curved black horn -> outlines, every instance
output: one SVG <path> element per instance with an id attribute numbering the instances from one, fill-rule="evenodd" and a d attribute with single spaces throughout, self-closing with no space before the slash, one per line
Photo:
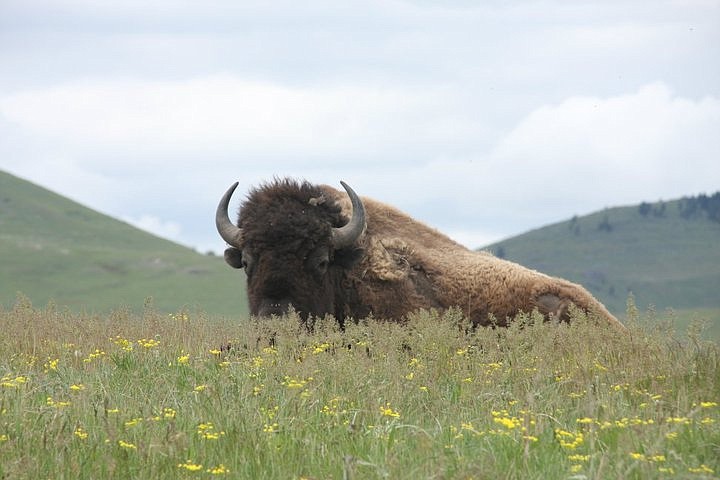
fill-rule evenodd
<path id="1" fill-rule="evenodd" d="M 346 183 L 341 181 L 341 184 L 350 198 L 352 206 L 352 216 L 347 224 L 342 227 L 332 229 L 332 242 L 335 249 L 339 249 L 351 246 L 355 243 L 363 232 L 366 226 L 365 211 L 363 203 L 359 197 Z"/>
<path id="2" fill-rule="evenodd" d="M 222 239 L 230 245 L 237 248 L 241 248 L 242 238 L 242 229 L 233 224 L 230 219 L 228 213 L 229 202 L 239 182 L 235 182 L 226 192 L 221 199 L 216 210 L 216 227 Z"/>

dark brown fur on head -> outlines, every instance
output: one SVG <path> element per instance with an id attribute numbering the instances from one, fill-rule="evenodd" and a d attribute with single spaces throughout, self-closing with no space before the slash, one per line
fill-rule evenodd
<path id="1" fill-rule="evenodd" d="M 348 221 L 335 201 L 325 201 L 321 189 L 307 182 L 298 182 L 291 179 L 277 179 L 251 190 L 240 209 L 238 223 L 243 232 L 241 249 L 229 248 L 225 254 L 227 262 L 236 268 L 245 268 L 248 280 L 248 295 L 251 314 L 256 315 L 281 315 L 291 307 L 303 317 L 331 314 L 339 319 L 343 318 L 342 310 L 344 303 L 342 284 L 346 270 L 361 254 L 354 249 L 333 250 L 330 229 L 343 226 Z"/>

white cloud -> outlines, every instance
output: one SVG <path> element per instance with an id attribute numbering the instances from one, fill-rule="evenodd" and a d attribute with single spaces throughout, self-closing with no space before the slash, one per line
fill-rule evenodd
<path id="1" fill-rule="evenodd" d="M 663 83 L 653 83 L 640 88 L 637 92 L 611 97 L 572 97 L 558 104 L 542 106 L 530 113 L 500 139 L 493 149 L 463 158 L 442 158 L 408 168 L 384 169 L 382 176 L 373 181 L 373 171 L 360 179 L 367 194 L 402 207 L 428 223 L 448 232 L 459 241 L 471 247 L 479 247 L 513 234 L 607 207 L 716 191 L 720 186 L 720 169 L 717 162 L 720 155 L 720 99 L 710 96 L 696 100 L 677 96 Z"/>
<path id="2" fill-rule="evenodd" d="M 216 200 L 226 185 L 239 178 L 243 189 L 275 175 L 292 175 L 336 186 L 340 178 L 350 182 L 358 192 L 395 205 L 473 248 L 525 229 L 608 206 L 713 191 L 720 185 L 720 170 L 715 166 L 720 153 L 720 101 L 711 95 L 700 99 L 681 98 L 663 83 L 651 83 L 632 93 L 605 97 L 576 96 L 534 109 L 489 147 L 487 130 L 462 105 L 460 94 L 438 88 L 427 94 L 411 89 L 403 91 L 355 86 L 329 88 L 284 86 L 245 81 L 231 76 L 218 76 L 179 82 L 124 81 L 80 83 L 0 97 L 0 113 L 20 131 L 44 145 L 43 164 L 16 166 L 15 171 L 27 170 L 53 188 L 53 178 L 65 178 L 59 191 L 118 216 L 126 215 L 129 222 L 170 239 L 190 238 L 197 227 L 159 220 L 173 211 L 182 210 L 184 223 L 210 217 Z M 213 226 L 204 224 L 205 237 L 195 236 L 184 243 L 206 245 Z"/>
<path id="3" fill-rule="evenodd" d="M 716 166 L 720 153 L 720 99 L 711 96 L 696 100 L 678 97 L 663 83 L 655 83 L 643 87 L 636 93 L 607 98 L 572 97 L 557 105 L 547 105 L 532 112 L 501 140 L 491 155 L 495 168 L 518 173 L 518 189 L 533 189 L 533 195 L 550 201 L 576 198 L 581 202 L 591 201 L 595 203 L 612 198 L 614 202 L 639 201 L 712 190 L 720 186 L 720 170 Z"/>
<path id="4" fill-rule="evenodd" d="M 440 87 L 433 90 L 400 90 L 352 85 L 331 88 L 293 87 L 248 81 L 232 76 L 213 76 L 180 82 L 104 81 L 86 82 L 16 93 L 0 98 L 0 113 L 8 120 L 42 138 L 46 138 L 81 152 L 121 149 L 136 153 L 120 160 L 124 166 L 134 161 L 146 165 L 154 154 L 223 152 L 227 154 L 294 155 L 335 156 L 334 161 L 342 161 L 344 153 L 351 152 L 351 156 L 363 154 L 371 158 L 384 148 L 411 147 L 418 143 L 449 140 L 466 132 L 474 124 L 471 120 L 456 132 L 454 127 L 463 124 L 448 108 L 455 103 L 451 93 Z"/>
<path id="5" fill-rule="evenodd" d="M 122 220 L 140 229 L 166 239 L 178 242 L 182 241 L 182 228 L 180 224 L 176 222 L 167 220 L 163 220 L 152 215 L 144 214 L 138 217 L 123 216 Z"/>

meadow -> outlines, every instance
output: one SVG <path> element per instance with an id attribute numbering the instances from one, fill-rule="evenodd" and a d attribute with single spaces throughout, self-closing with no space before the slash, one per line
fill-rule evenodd
<path id="1" fill-rule="evenodd" d="M 0 314 L 0 478 L 176 478 L 347 479 L 404 478 L 471 479 L 720 478 L 720 351 L 715 343 L 705 341 L 697 325 L 685 332 L 674 332 L 672 317 L 639 313 L 631 302 L 624 320 L 630 329 L 626 335 L 618 334 L 575 311 L 572 325 L 545 324 L 533 315 L 523 316 L 509 329 L 470 329 L 459 312 L 418 312 L 402 324 L 365 320 L 339 331 L 332 319 L 319 319 L 310 330 L 293 315 L 264 321 L 210 316 L 196 311 L 160 312 L 148 301 L 140 314 L 121 309 L 104 315 L 78 314 L 52 306 L 36 308 L 22 298 Z"/>

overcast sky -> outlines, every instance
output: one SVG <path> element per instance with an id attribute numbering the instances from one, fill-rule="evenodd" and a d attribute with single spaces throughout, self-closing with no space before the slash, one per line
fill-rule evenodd
<path id="1" fill-rule="evenodd" d="M 157 234 L 203 251 L 223 249 L 214 227 L 214 211 L 221 194 L 238 179 L 241 193 L 260 181 L 287 175 L 337 186 L 344 179 L 358 192 L 392 204 L 474 248 L 547 224 L 603 208 L 720 190 L 720 0 L 436 1 L 328 1 L 62 0 L 0 0 L 0 168 Z"/>

